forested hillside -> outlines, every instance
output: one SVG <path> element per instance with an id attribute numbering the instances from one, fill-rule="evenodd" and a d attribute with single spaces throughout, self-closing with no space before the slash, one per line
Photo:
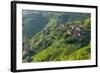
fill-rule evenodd
<path id="1" fill-rule="evenodd" d="M 90 43 L 91 39 L 91 15 L 88 13 L 82 13 L 62 12 L 44 11 L 32 11 L 24 10 L 23 13 L 23 62 L 37 62 L 54 61 L 59 61 L 76 60 L 84 60 L 91 59 L 91 47 Z"/>

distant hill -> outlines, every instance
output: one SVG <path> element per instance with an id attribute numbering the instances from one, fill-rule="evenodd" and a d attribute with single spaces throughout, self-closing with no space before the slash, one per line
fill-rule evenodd
<path id="1" fill-rule="evenodd" d="M 69 22 L 77 20 L 85 19 L 86 17 L 90 17 L 90 14 L 88 13 L 76 13 L 72 12 L 74 13 L 68 12 L 54 12 L 50 11 L 52 12 L 48 11 L 39 11 L 27 10 L 23 10 L 23 16 L 22 20 L 23 18 L 22 24 L 23 22 L 23 35 L 24 35 L 29 38 L 30 38 L 38 32 L 40 32 L 48 23 L 50 18 L 55 17 L 57 20 L 58 25 L 61 25 L 66 23 Z"/>

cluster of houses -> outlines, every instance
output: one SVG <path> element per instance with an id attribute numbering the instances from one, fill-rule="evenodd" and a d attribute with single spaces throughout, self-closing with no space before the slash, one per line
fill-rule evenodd
<path id="1" fill-rule="evenodd" d="M 77 37 L 81 36 L 81 30 L 80 26 L 77 25 L 73 25 L 71 30 L 71 34 L 77 36 Z"/>
<path id="2" fill-rule="evenodd" d="M 58 28 L 57 31 L 58 32 L 62 30 L 62 34 L 65 33 L 70 35 L 74 35 L 75 36 L 80 37 L 82 33 L 81 28 L 80 26 L 75 24 L 76 25 L 71 25 L 71 28 L 69 29 L 68 30 L 64 24 L 63 27 L 64 28 Z"/>

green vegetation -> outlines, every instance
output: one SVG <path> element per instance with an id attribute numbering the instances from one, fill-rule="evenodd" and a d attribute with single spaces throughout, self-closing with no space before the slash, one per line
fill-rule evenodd
<path id="1" fill-rule="evenodd" d="M 25 25 L 24 23 L 23 30 L 24 31 L 23 34 L 23 62 L 36 62 L 53 61 L 58 61 L 75 60 L 84 60 L 91 59 L 91 48 L 90 44 L 91 38 L 91 25 L 90 14 L 86 13 L 73 13 L 53 12 L 48 12 L 44 14 L 48 14 L 45 16 L 41 16 L 41 15 L 36 18 L 40 17 L 43 18 L 41 17 L 47 18 L 45 24 L 43 24 L 44 25 L 46 25 L 40 30 L 39 28 L 35 28 L 41 31 L 37 31 L 39 32 L 34 31 L 33 36 L 28 38 L 29 37 L 24 35 L 24 34 L 26 27 L 24 27 Z M 42 23 L 39 23 L 39 25 L 41 24 L 40 28 L 41 28 L 42 24 Z M 47 22 L 48 20 L 48 24 Z M 34 28 L 33 30 L 35 30 Z M 28 30 L 27 32 L 29 32 Z M 25 21 L 25 18 L 24 19 Z M 42 19 L 41 20 L 42 22 Z M 32 33 L 31 34 L 32 36 Z"/>

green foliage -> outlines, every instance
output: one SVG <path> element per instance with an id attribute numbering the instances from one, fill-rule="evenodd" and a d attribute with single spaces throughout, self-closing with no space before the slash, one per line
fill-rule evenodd
<path id="1" fill-rule="evenodd" d="M 46 61 L 50 61 L 55 60 L 57 56 L 58 56 L 63 52 L 67 51 L 66 48 L 52 48 L 50 47 L 46 49 L 37 54 L 38 55 L 33 56 L 33 62 Z"/>
<path id="2" fill-rule="evenodd" d="M 68 56 L 67 57 L 71 60 L 81 60 L 90 59 L 91 57 L 91 50 L 90 45 L 88 45 L 84 47 L 79 49 L 80 50 L 78 50 L 74 52 Z"/>
<path id="3" fill-rule="evenodd" d="M 50 47 L 40 52 L 31 58 L 34 59 L 31 61 L 35 62 L 48 61 L 58 61 L 71 60 L 81 60 L 90 59 L 91 58 L 90 51 L 91 53 L 90 46 L 91 45 L 88 45 L 82 48 L 71 50 L 73 49 L 61 48 L 54 48 Z M 74 46 L 72 45 L 74 48 L 75 46 L 74 44 Z M 71 47 L 71 48 L 72 48 L 73 47 Z"/>
<path id="4" fill-rule="evenodd" d="M 71 44 L 76 42 L 77 44 L 78 38 L 74 36 L 69 36 L 69 37 L 65 39 L 65 43 L 67 43 Z"/>
<path id="5" fill-rule="evenodd" d="M 91 59 L 91 48 L 90 44 L 91 40 L 91 24 L 90 15 L 88 14 L 83 14 L 79 13 L 78 15 L 76 12 L 76 15 L 72 13 L 70 14 L 69 12 L 68 14 L 62 13 L 63 14 L 58 13 L 52 14 L 52 12 L 49 14 L 52 15 L 47 17 L 49 17 L 48 19 L 48 23 L 46 23 L 45 27 L 43 27 L 41 31 L 36 33 L 35 36 L 33 33 L 33 37 L 32 37 L 29 39 L 23 39 L 23 43 L 24 42 L 29 45 L 29 47 L 28 52 L 22 57 L 26 56 L 25 57 L 23 60 L 23 62 L 30 62 L 28 61 L 30 58 L 31 62 L 36 62 L 53 61 L 57 61 L 74 60 L 84 60 Z M 68 18 L 64 18 L 64 16 L 66 17 Z M 31 56 L 30 54 L 29 52 L 31 52 Z M 60 24 L 61 23 L 63 24 Z"/>

